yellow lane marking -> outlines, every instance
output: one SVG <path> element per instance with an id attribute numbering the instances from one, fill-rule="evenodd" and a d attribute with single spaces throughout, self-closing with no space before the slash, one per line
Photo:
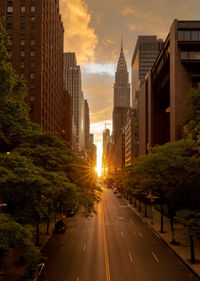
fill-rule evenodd
<path id="1" fill-rule="evenodd" d="M 109 262 L 108 249 L 107 242 L 106 233 L 105 226 L 104 213 L 102 205 L 102 202 L 100 206 L 101 209 L 102 221 L 103 232 L 104 246 L 105 261 L 106 271 L 106 280 L 108 281 L 112 280 L 110 278 L 110 271 Z"/>

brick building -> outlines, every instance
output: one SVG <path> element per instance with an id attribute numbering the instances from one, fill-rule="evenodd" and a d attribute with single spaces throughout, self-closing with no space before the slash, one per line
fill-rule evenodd
<path id="1" fill-rule="evenodd" d="M 7 47 L 10 57 L 9 62 L 20 76 L 26 80 L 28 96 L 25 99 L 31 110 L 30 116 L 33 121 L 41 125 L 44 130 L 56 133 L 58 136 L 63 137 L 64 124 L 63 120 L 64 116 L 64 112 L 62 104 L 63 100 L 63 42 L 64 30 L 59 9 L 59 1 L 51 0 L 46 1 L 36 0 L 31 0 L 27 1 L 21 0 L 0 0 L 0 15 L 5 17 L 5 26 L 10 37 Z"/>

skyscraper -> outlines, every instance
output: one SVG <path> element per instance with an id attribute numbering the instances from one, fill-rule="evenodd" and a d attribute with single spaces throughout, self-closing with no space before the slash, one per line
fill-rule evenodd
<path id="1" fill-rule="evenodd" d="M 161 48 L 162 48 L 163 43 L 163 39 L 159 39 L 154 35 L 152 36 L 138 36 L 138 37 L 134 51 L 131 65 L 132 69 L 132 105 L 135 109 L 137 106 L 137 97 L 140 87 L 141 83 L 144 79 L 146 75 L 153 65 Z"/>
<path id="2" fill-rule="evenodd" d="M 89 110 L 89 106 L 87 100 L 85 100 L 85 148 L 88 149 L 89 147 L 89 142 L 90 126 L 90 121 Z"/>
<path id="3" fill-rule="evenodd" d="M 83 126 L 84 126 L 82 118 L 83 116 L 83 96 L 81 82 L 81 72 L 80 67 L 81 66 L 77 65 L 76 57 L 75 53 L 71 52 L 67 52 L 69 53 L 64 53 L 64 81 L 66 90 L 72 95 L 73 101 L 73 121 L 75 128 L 75 136 L 73 136 L 74 141 L 73 142 L 73 148 L 77 153 L 82 150 L 83 150 Z"/>
<path id="4" fill-rule="evenodd" d="M 123 51 L 123 45 L 121 42 L 121 49 L 120 56 L 118 62 L 117 69 L 115 74 L 114 93 L 114 99 L 113 120 L 113 130 L 114 138 L 115 138 L 120 129 L 123 127 L 123 117 L 125 109 L 130 107 L 130 93 L 129 74 L 127 68 L 126 62 Z"/>
<path id="5" fill-rule="evenodd" d="M 56 133 L 58 136 L 63 137 L 64 124 L 63 120 L 64 116 L 62 104 L 64 98 L 63 85 L 63 40 L 64 30 L 59 9 L 59 1 L 52 0 L 44 1 L 38 0 L 32 1 L 10 0 L 0 0 L 0 15 L 5 17 L 5 25 L 7 32 L 10 36 L 10 40 L 7 45 L 7 49 L 10 56 L 9 62 L 20 76 L 25 79 L 27 87 L 27 92 L 26 103 L 31 107 L 30 116 L 33 121 L 41 125 L 44 130 Z"/>
<path id="6" fill-rule="evenodd" d="M 130 93 L 129 74 L 127 70 L 126 60 L 125 59 L 123 51 L 123 45 L 121 42 L 121 50 L 115 75 L 114 92 L 114 98 L 113 121 L 113 129 L 114 143 L 113 164 L 113 168 L 116 170 L 120 170 L 123 168 L 124 162 L 124 158 L 123 153 L 124 155 L 123 147 L 122 147 L 124 142 L 123 139 L 123 128 L 125 124 L 128 109 L 130 108 Z"/>

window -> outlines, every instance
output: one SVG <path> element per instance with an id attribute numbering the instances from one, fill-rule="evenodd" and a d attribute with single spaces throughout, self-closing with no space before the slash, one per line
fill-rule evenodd
<path id="1" fill-rule="evenodd" d="M 25 34 L 25 28 L 23 27 L 21 27 L 20 34 L 23 35 Z"/>
<path id="2" fill-rule="evenodd" d="M 25 16 L 21 16 L 20 19 L 21 24 L 25 24 Z"/>
<path id="3" fill-rule="evenodd" d="M 200 60 L 200 52 L 196 52 L 196 60 Z"/>
<path id="4" fill-rule="evenodd" d="M 24 68 L 25 64 L 23 60 L 20 64 L 20 67 L 23 68 Z"/>
<path id="5" fill-rule="evenodd" d="M 184 60 L 188 60 L 188 52 L 181 52 L 181 59 Z"/>
<path id="6" fill-rule="evenodd" d="M 34 96 L 30 96 L 30 100 L 32 103 L 35 99 L 34 98 Z"/>
<path id="7" fill-rule="evenodd" d="M 21 6 L 21 12 L 25 12 L 25 6 Z"/>
<path id="8" fill-rule="evenodd" d="M 189 52 L 189 59 L 191 60 L 195 60 L 195 52 Z"/>
<path id="9" fill-rule="evenodd" d="M 31 57 L 34 57 L 35 56 L 35 52 L 36 51 L 32 50 L 30 52 Z"/>
<path id="10" fill-rule="evenodd" d="M 186 41 L 190 41 L 190 31 L 184 31 L 184 40 Z"/>
<path id="11" fill-rule="evenodd" d="M 34 84 L 32 82 L 30 85 L 31 90 L 32 89 L 34 89 Z"/>
<path id="12" fill-rule="evenodd" d="M 7 28 L 7 31 L 8 35 L 12 35 L 13 33 L 13 32 L 12 28 Z"/>
<path id="13" fill-rule="evenodd" d="M 31 16 L 31 23 L 35 23 L 35 17 L 33 16 Z"/>
<path id="14" fill-rule="evenodd" d="M 7 9 L 8 14 L 9 13 L 13 13 L 13 6 L 8 6 Z"/>
<path id="15" fill-rule="evenodd" d="M 11 16 L 7 16 L 6 21 L 8 25 L 13 23 L 13 17 Z"/>
<path id="16" fill-rule="evenodd" d="M 12 57 L 12 51 L 10 50 L 8 50 L 8 53 L 9 57 Z"/>
<path id="17" fill-rule="evenodd" d="M 33 72 L 30 73 L 30 78 L 33 79 L 35 79 L 35 73 Z"/>
<path id="18" fill-rule="evenodd" d="M 7 46 L 12 46 L 13 44 L 12 39 L 11 37 L 7 43 Z"/>
<path id="19" fill-rule="evenodd" d="M 34 68 L 35 66 L 35 62 L 31 62 L 30 64 L 31 68 Z"/>
<path id="20" fill-rule="evenodd" d="M 178 39 L 179 41 L 183 41 L 184 39 L 184 32 L 182 31 L 178 31 Z"/>
<path id="21" fill-rule="evenodd" d="M 23 39 L 21 39 L 20 44 L 22 46 L 26 45 L 25 44 L 25 40 Z"/>
<path id="22" fill-rule="evenodd" d="M 25 54 L 24 49 L 23 51 L 22 49 L 20 53 L 22 58 L 23 56 L 24 58 Z"/>
<path id="23" fill-rule="evenodd" d="M 20 74 L 20 78 L 23 79 L 24 79 L 24 73 L 22 71 Z"/>
<path id="24" fill-rule="evenodd" d="M 31 34 L 35 34 L 35 28 L 33 27 L 31 27 Z"/>
<path id="25" fill-rule="evenodd" d="M 199 39 L 198 31 L 192 31 L 191 34 L 191 40 L 194 41 L 198 41 Z"/>
<path id="26" fill-rule="evenodd" d="M 31 12 L 35 12 L 35 5 L 32 5 L 31 8 Z"/>
<path id="27" fill-rule="evenodd" d="M 34 46 L 35 44 L 35 39 L 31 39 L 31 46 Z"/>

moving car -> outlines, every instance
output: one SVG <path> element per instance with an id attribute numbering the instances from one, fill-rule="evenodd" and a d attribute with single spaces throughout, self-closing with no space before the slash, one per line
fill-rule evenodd
<path id="1" fill-rule="evenodd" d="M 66 225 L 63 219 L 58 220 L 55 224 L 55 231 L 54 232 L 55 234 L 64 233 L 66 229 Z"/>

